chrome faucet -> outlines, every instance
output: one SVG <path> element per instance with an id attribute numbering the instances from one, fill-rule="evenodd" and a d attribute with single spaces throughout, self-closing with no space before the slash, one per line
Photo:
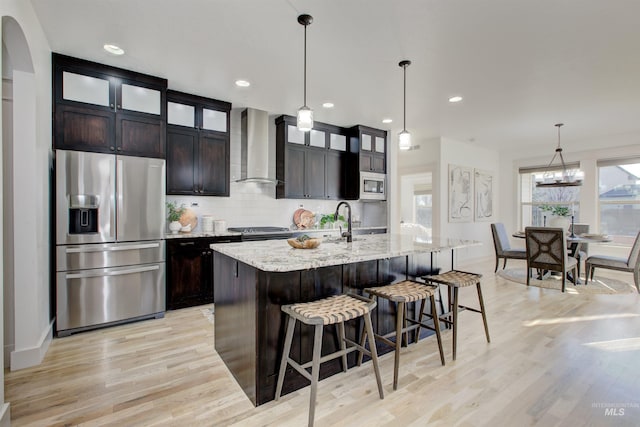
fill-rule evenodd
<path id="1" fill-rule="evenodd" d="M 348 230 L 341 233 L 342 237 L 346 237 L 348 242 L 352 242 L 352 222 L 351 207 L 348 202 L 342 201 L 337 206 L 336 211 L 334 215 L 334 221 L 337 221 L 339 216 L 339 210 L 342 205 L 345 205 L 348 210 L 347 216 L 347 220 Z"/>

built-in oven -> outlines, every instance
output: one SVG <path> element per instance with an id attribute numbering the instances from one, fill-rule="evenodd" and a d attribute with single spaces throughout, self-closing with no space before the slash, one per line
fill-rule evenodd
<path id="1" fill-rule="evenodd" d="M 360 200 L 386 200 L 386 174 L 370 172 L 360 172 Z"/>

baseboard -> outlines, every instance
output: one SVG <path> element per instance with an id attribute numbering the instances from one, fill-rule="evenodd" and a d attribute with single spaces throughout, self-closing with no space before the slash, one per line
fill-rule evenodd
<path id="1" fill-rule="evenodd" d="M 52 340 L 53 334 L 53 321 L 51 321 L 47 329 L 41 337 L 37 346 L 25 349 L 15 350 L 11 353 L 11 357 L 10 370 L 13 371 L 39 365 L 42 362 Z"/>
<path id="2" fill-rule="evenodd" d="M 0 409 L 0 427 L 10 427 L 10 404 L 8 403 L 4 403 Z"/>

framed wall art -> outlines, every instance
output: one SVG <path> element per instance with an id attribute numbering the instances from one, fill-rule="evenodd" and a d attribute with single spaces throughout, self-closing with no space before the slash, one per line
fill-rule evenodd
<path id="1" fill-rule="evenodd" d="M 472 186 L 473 172 L 472 168 L 450 164 L 448 173 L 449 195 L 449 222 L 470 222 L 473 214 L 473 199 Z"/>
<path id="2" fill-rule="evenodd" d="M 479 169 L 475 169 L 474 174 L 475 211 L 475 221 L 492 221 L 494 218 L 493 203 L 493 176 L 492 172 Z"/>

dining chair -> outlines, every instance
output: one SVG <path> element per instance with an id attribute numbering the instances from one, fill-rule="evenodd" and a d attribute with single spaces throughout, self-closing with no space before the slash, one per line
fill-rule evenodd
<path id="1" fill-rule="evenodd" d="M 586 259 L 585 267 L 586 267 L 586 284 L 590 277 L 593 281 L 594 272 L 596 267 L 628 272 L 633 272 L 634 283 L 639 293 L 640 293 L 640 232 L 638 232 L 630 252 L 628 258 L 605 256 L 591 256 Z"/>
<path id="2" fill-rule="evenodd" d="M 579 243 L 572 243 L 570 246 L 569 254 L 577 259 L 578 265 L 577 263 L 578 278 L 581 273 L 581 262 L 585 260 L 585 272 L 586 270 L 586 260 L 588 256 L 588 243 L 581 242 Z M 589 232 L 589 224 L 574 223 L 569 229 L 569 232 L 579 236 Z"/>
<path id="3" fill-rule="evenodd" d="M 567 252 L 564 228 L 539 227 L 526 227 L 525 232 L 527 271 L 527 285 L 530 285 L 530 274 L 532 267 L 541 270 L 554 271 L 562 273 L 562 292 L 565 291 L 566 274 L 573 269 L 574 278 L 577 278 L 577 260 L 573 257 L 569 257 Z"/>
<path id="4" fill-rule="evenodd" d="M 493 237 L 496 260 L 495 268 L 494 272 L 497 272 L 499 261 L 502 257 L 504 260 L 503 269 L 506 268 L 507 259 L 526 259 L 526 251 L 523 249 L 511 248 L 508 236 L 503 223 L 492 223 L 491 228 Z"/>

